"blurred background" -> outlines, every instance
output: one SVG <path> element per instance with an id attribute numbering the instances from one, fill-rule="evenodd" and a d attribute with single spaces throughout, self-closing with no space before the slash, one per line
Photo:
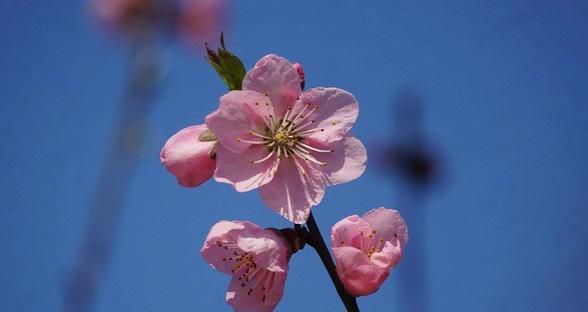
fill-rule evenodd
<path id="1" fill-rule="evenodd" d="M 360 104 L 360 116 L 352 131 L 368 148 L 368 168 L 357 181 L 328 189 L 324 201 L 312 210 L 326 239 L 334 222 L 352 214 L 362 214 L 378 206 L 395 207 L 406 217 L 411 237 L 405 258 L 377 293 L 357 300 L 364 311 L 583 311 L 588 303 L 588 267 L 588 225 L 588 77 L 588 3 L 581 1 L 459 1 L 427 2 L 405 1 L 297 1 L 290 4 L 271 1 L 226 1 L 220 11 L 202 11 L 182 27 L 170 26 L 181 10 L 172 8 L 147 20 L 113 17 L 82 1 L 5 1 L 0 2 L 0 138 L 3 144 L 0 201 L 0 311 L 63 311 L 82 296 L 90 311 L 231 311 L 224 299 L 230 277 L 209 268 L 198 254 L 209 228 L 219 220 L 250 220 L 264 227 L 288 227 L 287 221 L 263 206 L 258 192 L 238 193 L 229 186 L 211 181 L 196 189 L 181 188 L 159 162 L 159 151 L 169 136 L 189 125 L 202 123 L 205 115 L 216 108 L 227 89 L 204 58 L 203 40 L 216 44 L 217 29 L 224 29 L 228 49 L 238 54 L 249 69 L 265 54 L 276 53 L 304 66 L 307 87 L 334 86 L 353 92 Z M 293 256 L 285 293 L 276 311 L 339 311 L 343 308 L 317 255 L 309 247 Z M 72 285 L 95 285 L 94 295 L 71 293 Z"/>

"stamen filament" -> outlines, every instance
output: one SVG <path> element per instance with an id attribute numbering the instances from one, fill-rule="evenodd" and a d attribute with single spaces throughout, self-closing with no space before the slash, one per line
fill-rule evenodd
<path id="1" fill-rule="evenodd" d="M 267 140 L 271 140 L 271 137 L 266 136 L 253 131 L 249 131 L 248 135 L 259 137 Z"/>
<path id="2" fill-rule="evenodd" d="M 322 162 L 321 162 L 317 160 L 309 154 L 302 154 L 302 153 L 298 148 L 300 147 L 297 147 L 293 149 L 294 153 L 298 155 L 302 158 L 306 160 L 322 166 L 326 166 L 327 164 L 328 163 Z"/>
<path id="3" fill-rule="evenodd" d="M 274 154 L 274 150 L 271 150 L 266 156 L 258 160 L 252 161 L 250 162 L 253 164 L 258 164 L 267 160 Z"/>
<path id="4" fill-rule="evenodd" d="M 296 121 L 296 123 L 301 123 L 303 121 L 315 111 L 319 108 L 318 107 L 316 104 L 309 112 L 304 115 L 301 119 Z M 288 130 L 291 130 L 291 126 L 290 129 Z"/>
<path id="5" fill-rule="evenodd" d="M 312 128 L 314 129 L 310 129 L 297 134 L 297 135 L 301 136 L 310 134 L 316 132 L 320 132 L 324 131 L 324 128 Z"/>
<path id="6" fill-rule="evenodd" d="M 302 142 L 298 142 L 298 144 L 308 149 L 316 152 L 325 153 L 333 152 L 334 150 L 332 149 L 326 150 L 315 148 L 306 144 Z"/>
<path id="7" fill-rule="evenodd" d="M 294 127 L 292 131 L 294 133 L 296 133 L 300 131 L 310 125 L 316 122 L 314 121 L 316 120 L 312 120 L 308 122 L 302 125 L 303 126 Z"/>
<path id="8" fill-rule="evenodd" d="M 258 145 L 262 144 L 266 144 L 266 142 L 264 141 L 258 141 L 246 140 L 239 138 L 237 138 L 237 142 L 242 143 Z"/>

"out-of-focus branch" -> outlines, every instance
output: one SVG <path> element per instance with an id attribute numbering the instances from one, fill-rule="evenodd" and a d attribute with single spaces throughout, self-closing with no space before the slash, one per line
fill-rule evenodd
<path id="1" fill-rule="evenodd" d="M 129 80 L 124 94 L 120 102 L 118 118 L 110 136 L 108 149 L 105 156 L 99 178 L 90 203 L 88 221 L 79 256 L 64 290 L 62 311 L 90 311 L 97 295 L 98 289 L 104 278 L 104 274 L 107 270 L 114 246 L 120 216 L 128 190 L 137 167 L 137 161 L 141 146 L 145 138 L 145 134 L 142 123 L 150 113 L 153 103 L 153 99 L 159 79 L 160 71 L 158 52 L 153 39 L 153 33 L 150 29 L 146 29 L 136 36 L 130 57 Z"/>

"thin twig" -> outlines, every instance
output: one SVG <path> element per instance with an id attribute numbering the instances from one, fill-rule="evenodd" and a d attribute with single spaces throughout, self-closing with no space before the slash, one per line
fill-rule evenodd
<path id="1" fill-rule="evenodd" d="M 310 239 L 309 244 L 315 249 L 327 271 L 342 301 L 348 312 L 358 312 L 360 311 L 355 298 L 346 292 L 343 285 L 336 272 L 336 267 L 332 259 L 328 249 L 317 225 L 312 212 L 311 212 L 306 224 L 308 225 Z"/>

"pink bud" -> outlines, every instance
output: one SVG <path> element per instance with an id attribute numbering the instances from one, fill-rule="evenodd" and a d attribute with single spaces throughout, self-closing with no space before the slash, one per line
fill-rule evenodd
<path id="1" fill-rule="evenodd" d="M 160 156 L 161 163 L 165 166 L 167 170 L 177 178 L 179 184 L 186 187 L 195 187 L 205 182 L 212 177 L 216 166 L 214 147 L 216 143 L 216 139 L 210 130 L 204 125 L 194 125 L 181 130 L 169 138 L 161 151 Z"/>
<path id="2" fill-rule="evenodd" d="M 384 208 L 377 208 L 360 217 L 356 215 L 350 216 L 340 221 L 333 226 L 331 234 L 332 244 L 332 251 L 336 260 L 337 274 L 350 294 L 356 296 L 366 296 L 376 291 L 388 276 L 392 268 L 396 266 L 399 262 L 408 239 L 407 226 L 399 213 L 395 210 Z"/>
<path id="3" fill-rule="evenodd" d="M 305 74 L 302 65 L 298 63 L 294 63 L 293 66 L 296 70 L 298 74 L 300 80 L 301 88 L 304 89 L 305 81 Z"/>

